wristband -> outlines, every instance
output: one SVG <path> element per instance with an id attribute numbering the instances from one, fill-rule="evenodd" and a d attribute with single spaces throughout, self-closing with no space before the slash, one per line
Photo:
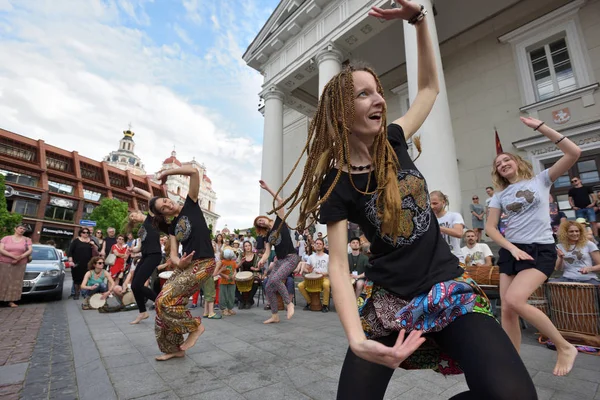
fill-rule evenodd
<path id="1" fill-rule="evenodd" d="M 424 19 L 428 12 L 422 4 L 420 9 L 421 10 L 407 21 L 409 24 L 414 25 Z"/>
<path id="2" fill-rule="evenodd" d="M 561 138 L 555 141 L 555 145 L 559 144 L 560 142 L 566 138 L 566 136 L 562 136 Z"/>
<path id="3" fill-rule="evenodd" d="M 544 124 L 543 120 L 537 127 L 532 130 L 537 131 L 543 124 L 544 126 Z"/>

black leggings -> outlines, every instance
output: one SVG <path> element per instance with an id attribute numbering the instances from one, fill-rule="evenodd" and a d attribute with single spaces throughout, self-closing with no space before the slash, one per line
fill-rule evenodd
<path id="1" fill-rule="evenodd" d="M 457 400 L 481 399 L 492 400 L 537 400 L 536 390 L 529 374 L 512 343 L 501 327 L 493 318 L 477 313 L 471 313 L 460 317 L 440 332 L 429 334 L 446 353 L 459 363 L 464 372 L 470 390 L 456 395 L 451 398 Z M 360 359 L 349 348 L 341 372 L 337 396 L 337 400 L 358 399 L 383 399 L 388 384 L 395 370 Z M 376 340 L 388 346 L 393 346 L 397 338 L 397 334 Z"/>
<path id="2" fill-rule="evenodd" d="M 157 294 L 151 289 L 145 286 L 145 283 L 162 260 L 162 255 L 158 253 L 156 254 L 150 254 L 143 257 L 135 269 L 131 285 L 132 290 L 140 313 L 146 312 L 146 298 L 155 301 Z"/>

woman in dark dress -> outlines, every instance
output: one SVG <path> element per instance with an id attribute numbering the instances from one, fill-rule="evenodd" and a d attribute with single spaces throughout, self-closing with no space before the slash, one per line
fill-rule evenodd
<path id="1" fill-rule="evenodd" d="M 253 252 L 252 243 L 249 241 L 243 241 L 243 254 L 238 265 L 238 271 L 248 271 L 253 273 L 253 284 L 249 296 L 250 301 L 247 303 L 243 303 L 243 296 L 236 290 L 236 294 L 240 303 L 240 309 L 249 309 L 254 303 L 254 297 L 259 285 L 261 284 L 260 275 L 260 267 L 258 266 L 259 256 Z"/>
<path id="2" fill-rule="evenodd" d="M 78 300 L 80 295 L 81 285 L 84 277 L 88 270 L 88 264 L 92 257 L 98 254 L 98 249 L 94 241 L 90 237 L 90 232 L 89 228 L 82 228 L 79 233 L 79 236 L 71 242 L 68 252 L 69 261 L 73 263 L 71 270 L 75 293 L 73 299 Z"/>

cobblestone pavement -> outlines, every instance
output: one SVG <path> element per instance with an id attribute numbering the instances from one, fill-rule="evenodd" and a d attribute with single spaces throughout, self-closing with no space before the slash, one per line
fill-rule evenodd
<path id="1" fill-rule="evenodd" d="M 59 320 L 48 317 L 55 304 L 65 306 L 69 332 L 60 331 L 54 324 L 54 335 L 40 348 L 55 347 L 41 352 L 44 362 L 37 365 L 37 343 L 34 352 L 37 372 L 32 362 L 23 391 L 31 390 L 24 399 L 44 397 L 57 393 L 57 380 L 51 378 L 63 370 L 68 377 L 70 368 L 68 351 L 57 338 L 61 336 L 70 340 L 73 364 L 78 383 L 77 392 L 73 394 L 74 380 L 65 378 L 63 398 L 96 399 L 207 399 L 213 400 L 274 399 L 334 399 L 340 370 L 348 346 L 336 312 L 327 313 L 302 311 L 303 299 L 299 295 L 295 318 L 272 325 L 263 325 L 262 321 L 270 315 L 260 307 L 238 311 L 238 315 L 220 320 L 203 320 L 207 331 L 184 358 L 160 363 L 153 358 L 159 353 L 154 336 L 153 311 L 150 318 L 137 325 L 128 324 L 136 315 L 136 311 L 107 314 L 81 310 L 79 302 L 71 300 L 48 304 L 40 335 L 53 323 L 57 324 Z M 559 378 L 551 375 L 557 354 L 536 343 L 532 330 L 525 330 L 521 354 L 537 388 L 539 399 L 600 399 L 600 357 L 580 354 L 574 369 L 568 377 Z M 442 400 L 467 389 L 464 376 L 444 377 L 429 371 L 410 371 L 398 370 L 394 374 L 387 391 L 386 399 Z M 42 376 L 42 393 L 33 393 L 34 386 L 29 386 L 30 375 Z M 57 348 L 65 358 L 53 363 Z M 195 309 L 192 314 L 199 315 L 202 311 Z"/>
<path id="2" fill-rule="evenodd" d="M 45 304 L 27 305 L 16 308 L 0 308 L 0 398 L 8 400 L 18 399 L 22 388 L 29 361 L 33 352 L 45 308 Z"/>

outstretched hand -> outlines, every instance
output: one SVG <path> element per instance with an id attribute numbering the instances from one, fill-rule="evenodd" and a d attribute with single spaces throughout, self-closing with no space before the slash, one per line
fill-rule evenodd
<path id="1" fill-rule="evenodd" d="M 162 173 L 164 172 L 159 172 L 155 175 L 155 179 L 160 182 L 160 184 L 161 186 L 166 184 L 166 181 L 168 177 L 169 176 Z"/>
<path id="2" fill-rule="evenodd" d="M 405 329 L 399 333 L 396 343 L 392 348 L 373 340 L 365 339 L 357 344 L 351 345 L 352 351 L 358 356 L 368 361 L 389 367 L 387 368 L 395 369 L 425 342 L 425 338 L 421 338 L 422 332 L 414 330 L 405 338 Z"/>
<path id="3" fill-rule="evenodd" d="M 521 122 L 522 122 L 527 126 L 532 129 L 537 129 L 535 128 L 539 127 L 542 122 L 543 121 L 534 118 L 528 117 L 520 117 Z"/>
<path id="4" fill-rule="evenodd" d="M 409 20 L 413 17 L 420 12 L 421 8 L 419 4 L 412 2 L 408 0 L 396 0 L 397 8 L 388 9 L 384 9 L 377 7 L 372 7 L 372 11 L 369 11 L 368 15 L 379 18 L 387 20 L 398 19 Z"/>
<path id="5" fill-rule="evenodd" d="M 185 253 L 184 252 L 183 257 L 180 258 L 178 266 L 179 269 L 183 269 L 187 268 L 190 264 L 195 253 L 195 251 L 192 251 L 189 255 Z"/>
<path id="6" fill-rule="evenodd" d="M 259 180 L 259 182 L 261 189 L 265 190 L 269 192 L 270 192 L 270 189 L 268 185 L 265 181 L 261 180 Z"/>

